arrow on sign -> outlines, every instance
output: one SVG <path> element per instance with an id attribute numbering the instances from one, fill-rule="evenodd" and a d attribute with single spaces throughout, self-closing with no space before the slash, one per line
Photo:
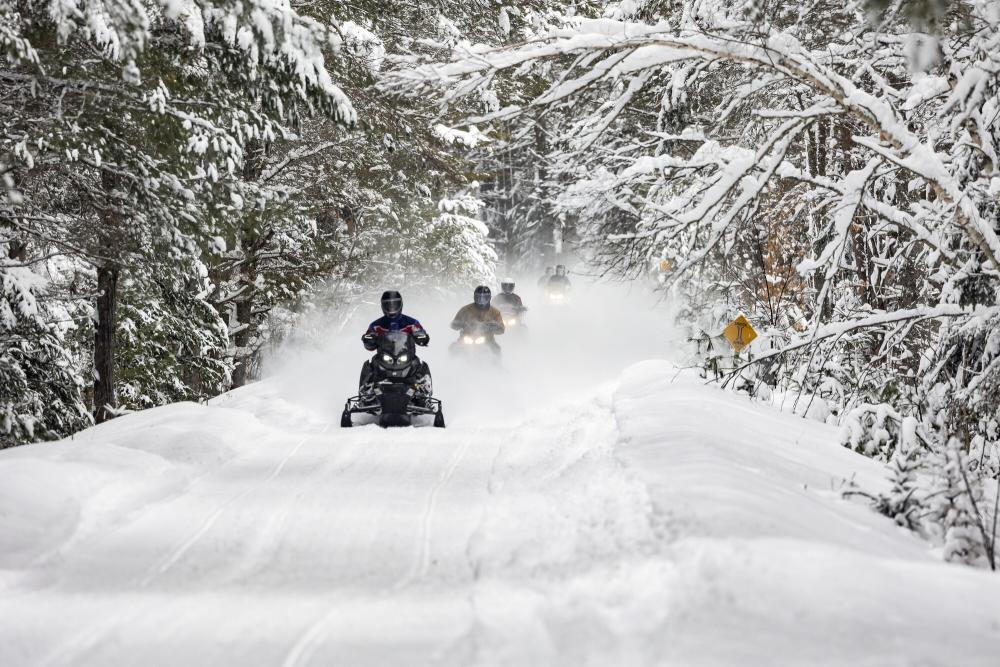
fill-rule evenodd
<path id="1" fill-rule="evenodd" d="M 727 326 L 723 332 L 724 336 L 737 354 L 748 346 L 758 335 L 758 334 L 744 315 L 741 314 Z"/>

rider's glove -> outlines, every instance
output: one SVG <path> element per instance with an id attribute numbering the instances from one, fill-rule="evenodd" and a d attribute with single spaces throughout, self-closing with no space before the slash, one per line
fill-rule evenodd
<path id="1" fill-rule="evenodd" d="M 415 344 L 422 346 L 427 346 L 429 342 L 429 336 L 426 332 L 421 330 L 414 333 L 413 335 Z"/>
<path id="2" fill-rule="evenodd" d="M 362 337 L 362 341 L 364 346 L 366 350 L 373 350 L 377 347 L 375 334 L 371 333 L 365 333 Z"/>

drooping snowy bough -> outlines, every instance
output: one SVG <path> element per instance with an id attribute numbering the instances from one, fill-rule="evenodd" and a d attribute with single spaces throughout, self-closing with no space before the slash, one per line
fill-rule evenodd
<path id="1" fill-rule="evenodd" d="M 716 307 L 688 311 L 722 313 L 745 308 L 768 329 L 770 349 L 734 372 L 743 379 L 796 389 L 810 407 L 821 404 L 845 425 L 845 444 L 885 459 L 910 457 L 916 447 L 936 471 L 961 488 L 954 493 L 902 491 L 884 507 L 895 516 L 934 515 L 953 556 L 994 563 L 995 506 L 984 499 L 981 482 L 1000 473 L 1000 226 L 1000 5 L 986 0 L 937 3 L 933 33 L 913 2 L 896 3 L 885 15 L 871 12 L 871 2 L 756 3 L 691 0 L 679 3 L 612 2 L 601 17 L 566 16 L 561 25 L 504 48 L 469 46 L 459 58 L 397 72 L 392 83 L 398 91 L 443 90 L 444 105 L 475 92 L 503 90 L 506 80 L 546 72 L 549 84 L 525 104 L 505 106 L 474 121 L 520 123 L 523 132 L 543 117 L 553 146 L 544 159 L 562 211 L 578 220 L 590 251 L 613 272 L 635 277 L 659 265 L 663 284 Z M 911 430 L 902 428 L 907 416 L 916 418 Z"/>

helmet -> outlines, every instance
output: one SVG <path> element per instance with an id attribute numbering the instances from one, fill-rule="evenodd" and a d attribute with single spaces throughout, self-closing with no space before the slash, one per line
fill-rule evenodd
<path id="1" fill-rule="evenodd" d="M 566 268 L 565 266 L 560 264 L 561 265 L 557 265 L 555 270 L 557 276 L 565 276 L 566 274 Z"/>
<path id="2" fill-rule="evenodd" d="M 514 289 L 515 285 L 513 280 L 509 278 L 502 280 L 500 287 L 503 294 L 512 294 Z"/>
<path id="3" fill-rule="evenodd" d="M 402 313 L 402 296 L 398 291 L 392 290 L 384 292 L 381 297 L 381 305 L 383 314 L 389 317 L 394 318 L 398 316 Z"/>
<path id="4" fill-rule="evenodd" d="M 549 266 L 550 267 L 546 267 L 545 272 L 547 275 L 552 273 L 553 271 L 553 267 Z"/>
<path id="5" fill-rule="evenodd" d="M 491 296 L 491 291 L 489 287 L 480 285 L 474 290 L 474 302 L 476 307 L 480 309 L 485 309 L 490 306 Z"/>

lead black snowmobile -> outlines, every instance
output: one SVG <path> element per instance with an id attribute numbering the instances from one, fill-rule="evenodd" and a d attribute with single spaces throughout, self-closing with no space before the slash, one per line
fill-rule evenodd
<path id="1" fill-rule="evenodd" d="M 414 416 L 434 415 L 434 427 L 445 427 L 441 401 L 430 396 L 430 387 L 422 386 L 416 382 L 418 373 L 423 365 L 416 357 L 414 340 L 411 334 L 401 331 L 379 334 L 375 355 L 362 369 L 361 384 L 371 388 L 347 399 L 341 421 L 341 427 L 352 427 L 352 414 L 364 413 L 376 416 L 379 426 L 410 426 Z"/>

